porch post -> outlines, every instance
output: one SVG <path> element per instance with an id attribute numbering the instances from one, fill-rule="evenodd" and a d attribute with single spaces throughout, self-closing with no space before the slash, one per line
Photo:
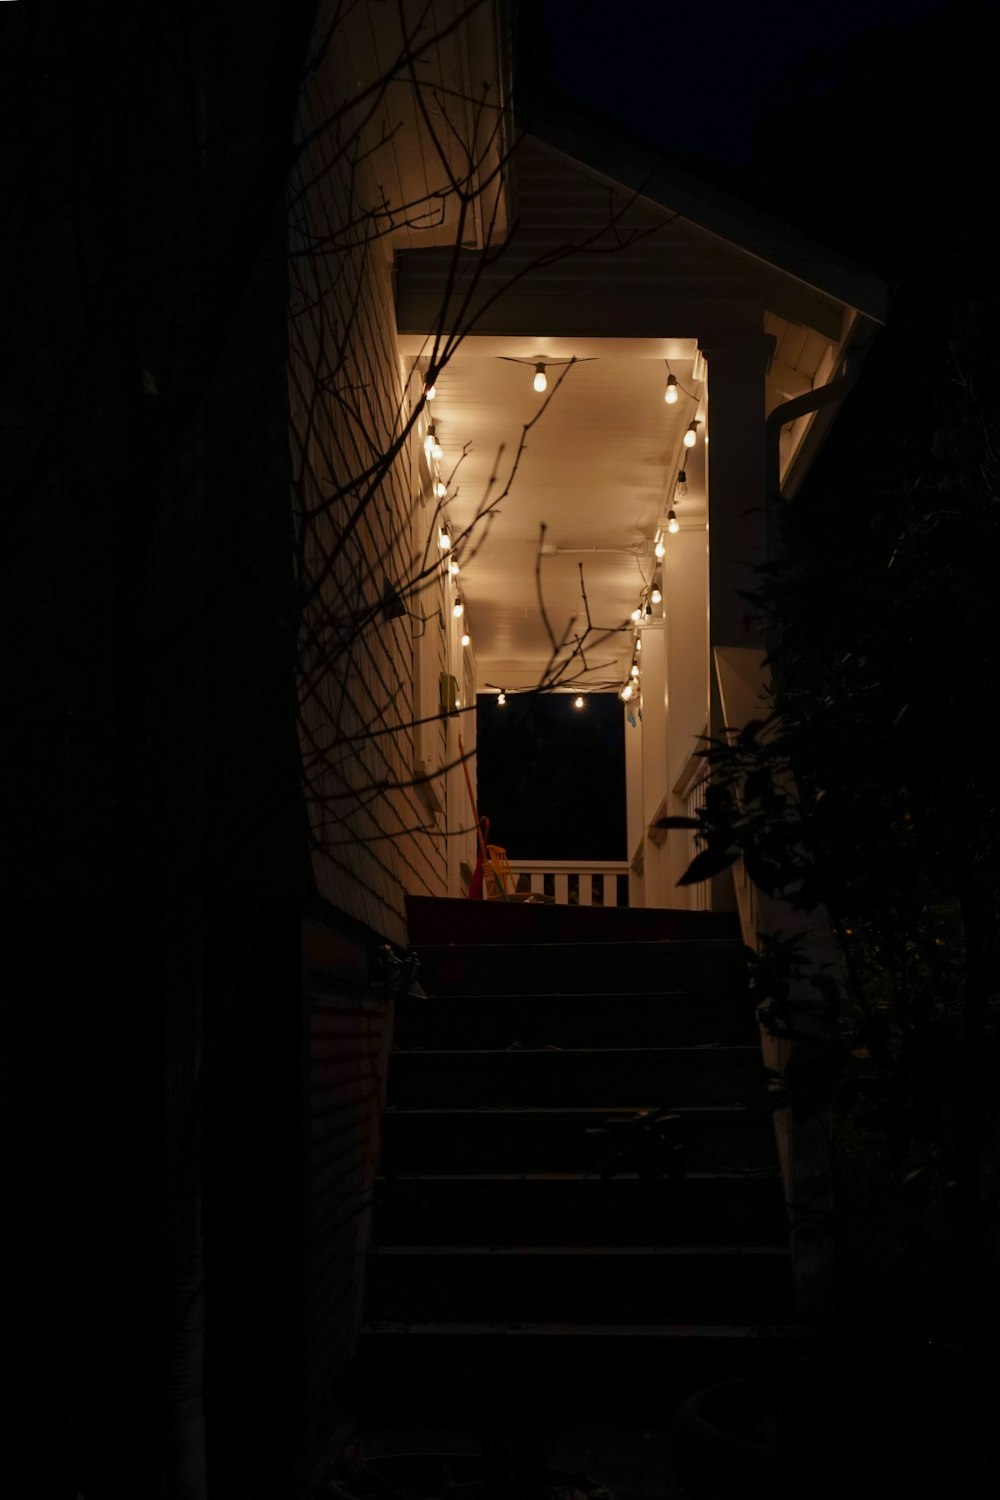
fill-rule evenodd
<path id="1" fill-rule="evenodd" d="M 753 585 L 754 568 L 764 560 L 766 535 L 765 414 L 765 376 L 775 342 L 770 335 L 752 334 L 709 339 L 700 345 L 708 365 L 709 427 L 710 440 L 707 455 L 709 531 L 709 597 L 711 647 L 760 644 L 760 633 L 749 620 L 749 607 L 739 594 Z"/>
<path id="2" fill-rule="evenodd" d="M 663 567 L 668 695 L 667 748 L 667 772 L 670 795 L 666 811 L 675 815 L 688 815 L 687 791 L 691 781 L 699 779 L 704 768 L 702 761 L 692 761 L 709 727 L 710 674 L 711 668 L 708 623 L 708 538 L 704 524 L 694 524 L 669 537 Z M 670 906 L 683 907 L 691 905 L 692 891 L 678 884 L 691 858 L 691 843 L 688 834 L 674 830 L 666 836 L 663 844 Z M 685 788 L 679 795 L 676 788 L 682 780 Z"/>
<path id="3" fill-rule="evenodd" d="M 665 633 L 662 619 L 656 619 L 640 625 L 642 645 L 640 661 L 642 676 L 642 833 L 644 856 L 644 903 L 646 907 L 671 905 L 666 880 L 666 851 L 648 836 L 649 825 L 665 808 L 668 788 L 667 743 L 667 691 Z"/>
<path id="4" fill-rule="evenodd" d="M 750 606 L 740 593 L 753 587 L 756 567 L 766 558 L 766 521 L 765 374 L 775 346 L 772 335 L 749 334 L 710 339 L 700 346 L 708 364 L 709 444 L 706 459 L 709 529 L 710 732 L 718 736 L 724 727 L 714 654 L 719 647 L 763 645 L 762 632 L 750 617 Z M 712 878 L 711 905 L 716 910 L 737 908 L 731 871 Z"/>
<path id="5" fill-rule="evenodd" d="M 624 727 L 625 739 L 626 810 L 627 856 L 629 863 L 629 906 L 635 909 L 646 906 L 643 867 L 645 824 L 643 818 L 643 775 L 642 724 L 636 711 L 637 706 L 633 702 L 629 707 L 635 720 L 634 724 L 626 720 Z"/>

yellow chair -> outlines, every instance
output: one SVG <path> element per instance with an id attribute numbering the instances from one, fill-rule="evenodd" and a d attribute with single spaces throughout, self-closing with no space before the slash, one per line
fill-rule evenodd
<path id="1" fill-rule="evenodd" d="M 509 865 L 506 849 L 501 846 L 487 844 L 488 861 L 485 867 L 487 899 L 537 904 L 552 904 L 553 898 L 528 890 L 522 891 L 517 889 L 517 883 Z"/>
<path id="2" fill-rule="evenodd" d="M 505 847 L 487 843 L 488 862 L 486 866 L 487 890 L 487 899 L 496 900 L 509 900 L 515 895 L 515 883 L 509 864 Z"/>

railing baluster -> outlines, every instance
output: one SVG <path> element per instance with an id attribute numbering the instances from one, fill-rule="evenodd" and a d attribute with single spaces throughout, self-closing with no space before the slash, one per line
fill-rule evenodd
<path id="1" fill-rule="evenodd" d="M 509 866 L 521 890 L 528 888 L 535 895 L 553 897 L 558 904 L 567 904 L 617 906 L 619 902 L 619 890 L 623 877 L 627 878 L 627 867 L 622 861 L 580 861 L 511 860 Z"/>

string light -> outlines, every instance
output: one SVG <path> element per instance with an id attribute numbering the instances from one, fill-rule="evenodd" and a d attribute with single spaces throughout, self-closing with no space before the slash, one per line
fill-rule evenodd
<path id="1" fill-rule="evenodd" d="M 677 403 L 678 399 L 678 385 L 676 377 L 673 373 L 668 373 L 664 399 L 666 404 L 673 405 Z"/>
<path id="2" fill-rule="evenodd" d="M 433 380 L 428 379 L 425 383 L 424 392 L 425 399 L 428 401 L 434 400 L 436 396 L 436 386 Z"/>
<path id="3" fill-rule="evenodd" d="M 668 511 L 667 520 L 667 529 L 670 534 L 677 534 L 680 528 L 678 520 L 673 509 Z"/>
<path id="4" fill-rule="evenodd" d="M 433 440 L 431 450 L 431 457 L 436 461 L 440 461 L 443 456 L 443 450 L 436 434 L 434 427 L 432 425 L 431 432 Z"/>
<path id="5" fill-rule="evenodd" d="M 461 639 L 461 646 L 466 649 L 471 643 L 471 637 L 467 632 L 462 634 Z"/>
<path id="6" fill-rule="evenodd" d="M 634 679 L 638 678 L 640 674 L 640 670 L 637 662 L 633 661 L 630 668 L 630 677 Z"/>
<path id="7" fill-rule="evenodd" d="M 505 706 L 507 701 L 506 695 L 505 691 L 501 689 L 498 694 L 497 701 L 497 706 Z"/>
<path id="8" fill-rule="evenodd" d="M 435 429 L 433 424 L 430 424 L 424 439 L 424 449 L 427 456 L 431 456 L 436 442 Z"/>
<path id="9" fill-rule="evenodd" d="M 654 585 L 650 596 L 653 604 L 661 604 L 663 596 L 661 590 L 658 586 Z"/>
<path id="10" fill-rule="evenodd" d="M 686 497 L 688 493 L 687 478 L 686 471 L 681 469 L 677 475 L 676 495 L 680 498 Z"/>
<path id="11" fill-rule="evenodd" d="M 694 447 L 697 441 L 697 431 L 699 424 L 699 419 L 693 419 L 685 432 L 683 439 L 683 443 L 686 448 L 690 449 Z"/>
<path id="12" fill-rule="evenodd" d="M 535 373 L 533 381 L 533 388 L 538 393 L 544 393 L 547 388 L 547 378 L 545 370 L 545 365 L 542 361 L 535 364 Z"/>
<path id="13" fill-rule="evenodd" d="M 657 559 L 661 560 L 665 557 L 666 549 L 663 538 L 662 531 L 658 528 L 656 534 L 654 549 L 654 554 Z"/>
<path id="14" fill-rule="evenodd" d="M 636 607 L 631 613 L 630 618 L 633 623 L 638 623 L 642 617 L 642 611 L 640 607 Z"/>
<path id="15" fill-rule="evenodd" d="M 443 524 L 439 528 L 438 544 L 441 551 L 449 551 L 452 545 L 452 540 L 447 524 Z"/>
<path id="16" fill-rule="evenodd" d="M 456 594 L 452 610 L 452 614 L 456 619 L 461 618 L 464 612 L 464 602 L 460 594 Z"/>
<path id="17" fill-rule="evenodd" d="M 631 680 L 624 685 L 619 694 L 620 699 L 625 702 L 629 701 L 632 697 L 634 692 L 634 687 Z"/>
<path id="18" fill-rule="evenodd" d="M 574 701 L 574 707 L 579 710 L 584 708 L 584 699 L 582 695 L 578 695 Z"/>
<path id="19" fill-rule="evenodd" d="M 447 492 L 447 487 L 443 481 L 438 476 L 434 487 L 435 497 L 440 500 L 446 496 Z"/>
<path id="20" fill-rule="evenodd" d="M 635 641 L 635 650 L 637 653 L 641 653 L 642 647 L 642 641 L 641 636 L 637 633 Z"/>
<path id="21" fill-rule="evenodd" d="M 448 568 L 450 576 L 457 577 L 460 572 L 460 566 L 458 560 L 455 556 L 449 557 Z"/>

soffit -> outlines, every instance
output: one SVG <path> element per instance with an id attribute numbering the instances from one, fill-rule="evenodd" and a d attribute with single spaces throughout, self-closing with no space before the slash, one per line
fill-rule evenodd
<path id="1" fill-rule="evenodd" d="M 439 469 L 449 488 L 446 510 L 462 568 L 456 584 L 464 598 L 481 682 L 512 688 L 537 685 L 550 663 L 551 651 L 542 605 L 559 639 L 574 615 L 571 637 L 583 631 L 586 613 L 581 594 L 581 566 L 594 630 L 587 649 L 588 671 L 577 685 L 593 688 L 621 685 L 633 653 L 629 615 L 655 568 L 652 545 L 657 523 L 668 506 L 680 460 L 684 430 L 696 411 L 704 411 L 704 386 L 694 379 L 695 350 L 691 341 L 648 341 L 632 349 L 626 341 L 528 341 L 520 346 L 519 357 L 578 358 L 577 364 L 549 367 L 550 390 L 542 398 L 533 391 L 533 365 L 502 357 L 497 341 L 472 339 L 466 342 L 438 379 L 436 399 L 429 406 L 444 453 Z M 683 528 L 705 530 L 704 448 L 701 444 L 686 463 L 690 495 L 675 505 Z M 666 351 L 685 393 L 673 408 L 664 403 Z"/>

